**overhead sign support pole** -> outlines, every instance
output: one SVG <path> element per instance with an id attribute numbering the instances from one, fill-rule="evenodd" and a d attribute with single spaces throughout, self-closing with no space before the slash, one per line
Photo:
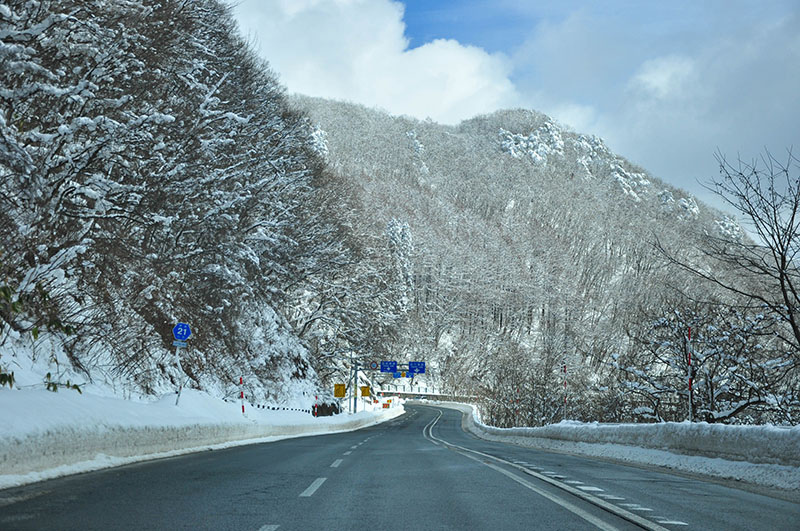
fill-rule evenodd
<path id="1" fill-rule="evenodd" d="M 359 365 L 358 361 L 354 361 L 354 371 L 353 394 L 353 412 L 357 414 L 358 391 L 357 393 L 358 385 L 358 377 Z"/>

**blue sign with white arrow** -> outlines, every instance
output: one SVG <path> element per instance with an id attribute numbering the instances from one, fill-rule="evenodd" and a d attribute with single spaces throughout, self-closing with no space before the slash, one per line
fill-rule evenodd
<path id="1" fill-rule="evenodd" d="M 420 374 L 425 373 L 425 362 L 409 362 L 409 372 L 413 374 Z"/>
<path id="2" fill-rule="evenodd" d="M 192 333 L 189 324 L 179 322 L 173 329 L 173 334 L 175 339 L 179 341 L 186 341 Z"/>
<path id="3" fill-rule="evenodd" d="M 397 361 L 381 361 L 381 365 L 380 372 L 386 372 L 393 373 L 397 372 Z"/>

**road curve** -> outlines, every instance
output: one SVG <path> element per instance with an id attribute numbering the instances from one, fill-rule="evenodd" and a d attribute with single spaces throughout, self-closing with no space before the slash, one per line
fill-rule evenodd
<path id="1" fill-rule="evenodd" d="M 461 430 L 461 413 L 452 409 L 406 405 L 407 414 L 383 424 L 353 432 L 300 438 L 193 454 L 53 480 L 0 492 L 0 529 L 227 529 L 260 531 L 360 529 L 492 529 L 796 529 L 800 518 L 800 505 L 715 484 L 645 469 L 481 440 Z"/>

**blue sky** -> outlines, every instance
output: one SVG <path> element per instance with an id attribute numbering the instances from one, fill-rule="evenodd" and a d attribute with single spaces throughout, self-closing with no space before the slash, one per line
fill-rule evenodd
<path id="1" fill-rule="evenodd" d="M 672 0 L 668 2 L 621 0 L 589 1 L 437 0 L 242 0 L 235 9 L 240 25 L 291 92 L 353 101 L 448 124 L 502 108 L 528 107 L 546 113 L 577 132 L 601 135 L 613 150 L 649 170 L 653 174 L 706 200 L 713 199 L 700 185 L 716 175 L 715 151 L 749 160 L 766 148 L 781 156 L 791 145 L 800 148 L 800 0 Z"/>

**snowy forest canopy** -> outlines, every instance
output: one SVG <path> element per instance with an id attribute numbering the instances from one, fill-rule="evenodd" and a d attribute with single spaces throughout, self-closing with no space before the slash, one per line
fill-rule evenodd
<path id="1" fill-rule="evenodd" d="M 183 367 L 193 386 L 226 396 L 243 373 L 249 376 L 249 394 L 276 401 L 296 393 L 315 394 L 343 380 L 352 359 L 426 360 L 425 383 L 448 392 L 478 396 L 487 419 L 498 425 L 539 425 L 567 418 L 602 421 L 685 420 L 690 413 L 689 370 L 693 421 L 797 423 L 800 412 L 800 348 L 794 295 L 796 235 L 790 198 L 797 193 L 796 159 L 768 174 L 788 177 L 772 198 L 788 198 L 774 218 L 789 224 L 774 246 L 760 231 L 756 245 L 735 222 L 611 152 L 599 138 L 575 134 L 535 111 L 502 111 L 449 127 L 343 103 L 296 96 L 288 101 L 276 76 L 243 40 L 225 4 L 215 1 L 19 0 L 0 5 L 0 344 L 60 344 L 76 371 L 150 393 L 167 391 L 182 374 L 172 362 L 171 327 L 180 320 L 192 323 L 195 333 Z M 736 199 L 735 177 L 749 178 L 748 167 L 723 166 L 722 194 Z M 0 372 L 8 382 L 14 360 L 0 357 Z M 775 248 L 784 260 L 772 269 Z"/>

